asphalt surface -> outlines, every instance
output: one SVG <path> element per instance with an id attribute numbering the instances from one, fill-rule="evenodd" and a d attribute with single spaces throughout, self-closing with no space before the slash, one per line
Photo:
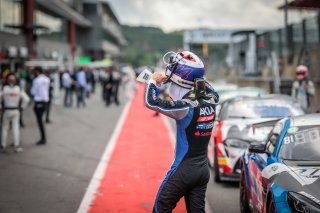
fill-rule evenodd
<path id="1" fill-rule="evenodd" d="M 213 179 L 213 175 L 214 175 L 212 167 L 211 170 L 211 177 L 207 187 L 207 194 L 206 196 L 209 207 L 213 213 L 236 213 L 240 212 L 239 203 L 239 183 L 237 182 L 227 182 L 215 183 Z"/>
<path id="2" fill-rule="evenodd" d="M 86 108 L 65 108 L 60 105 L 53 105 L 51 116 L 52 124 L 46 125 L 48 145 L 42 146 L 36 146 L 35 142 L 40 139 L 32 107 L 29 107 L 24 113 L 26 127 L 22 129 L 22 142 L 25 149 L 23 153 L 14 153 L 11 149 L 4 154 L 0 154 L 0 213 L 58 213 L 69 213 L 76 212 L 84 195 L 93 174 L 122 110 L 124 103 L 117 107 L 114 104 L 107 108 L 101 100 L 99 92 L 88 100 Z M 11 143 L 13 139 L 9 138 L 8 142 Z"/>

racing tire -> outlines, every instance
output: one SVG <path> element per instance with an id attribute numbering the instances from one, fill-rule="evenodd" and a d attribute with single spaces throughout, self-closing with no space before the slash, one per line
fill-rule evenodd
<path id="1" fill-rule="evenodd" d="M 221 181 L 219 170 L 218 161 L 216 149 L 214 149 L 214 180 L 216 183 L 220 183 Z"/>
<path id="2" fill-rule="evenodd" d="M 269 202 L 268 209 L 268 213 L 276 213 L 276 209 L 273 199 L 271 198 Z"/>
<path id="3" fill-rule="evenodd" d="M 248 193 L 245 186 L 246 184 L 244 173 L 245 172 L 241 171 L 240 180 L 239 189 L 240 187 L 240 212 L 243 213 L 249 213 L 251 212 L 249 204 Z"/>

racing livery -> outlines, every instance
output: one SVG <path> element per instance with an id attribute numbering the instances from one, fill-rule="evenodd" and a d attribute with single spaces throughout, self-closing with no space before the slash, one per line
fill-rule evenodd
<path id="1" fill-rule="evenodd" d="M 213 147 L 212 151 L 208 153 L 209 158 L 214 169 L 214 179 L 216 182 L 225 181 L 239 181 L 240 173 L 240 158 L 243 154 L 250 144 L 250 141 L 243 139 L 250 135 L 243 135 L 247 127 L 254 123 L 265 122 L 288 116 L 295 116 L 304 114 L 303 110 L 297 102 L 288 95 L 263 95 L 256 97 L 238 97 L 223 103 L 217 122 L 213 129 L 213 134 L 210 143 L 211 147 Z M 266 137 L 271 128 L 263 127 L 259 128 L 262 137 L 250 137 L 258 140 L 265 139 L 263 135 Z M 255 132 L 259 132 L 257 128 Z"/>
<path id="2" fill-rule="evenodd" d="M 176 120 L 177 130 L 177 137 L 174 161 L 164 180 L 159 189 L 154 206 L 154 212 L 170 212 L 175 206 L 178 201 L 184 196 L 186 205 L 188 212 L 204 212 L 206 187 L 210 177 L 210 175 L 207 158 L 207 149 L 210 138 L 215 117 L 215 105 L 218 101 L 218 95 L 208 83 L 199 79 L 195 81 L 196 92 L 192 90 L 184 96 L 182 100 L 172 101 L 161 100 L 157 95 L 157 88 L 154 81 L 150 81 L 146 90 L 146 106 L 153 110 L 160 112 Z"/>
<path id="3" fill-rule="evenodd" d="M 320 114 L 314 114 L 289 118 L 285 118 L 277 122 L 267 138 L 266 143 L 252 143 L 241 159 L 240 198 L 240 206 L 241 212 L 278 212 L 282 213 L 293 212 L 307 212 L 320 213 Z"/>

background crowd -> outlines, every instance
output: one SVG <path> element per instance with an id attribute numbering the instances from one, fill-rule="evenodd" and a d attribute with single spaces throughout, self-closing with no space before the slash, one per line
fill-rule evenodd
<path id="1" fill-rule="evenodd" d="M 59 71 L 56 69 L 45 69 L 39 67 L 29 67 L 25 69 L 19 69 L 15 72 L 12 72 L 8 69 L 1 70 L 1 91 L 0 95 L 1 103 L 1 143 L 0 150 L 5 153 L 8 148 L 7 141 L 8 130 L 12 129 L 14 141 L 13 146 L 15 152 L 22 152 L 20 133 L 20 128 L 26 126 L 23 117 L 23 112 L 29 106 L 33 106 L 33 108 L 40 134 L 40 140 L 35 144 L 42 145 L 47 144 L 45 125 L 51 123 L 51 108 L 54 103 L 61 104 L 66 108 L 82 108 L 87 106 L 87 100 L 93 95 L 100 91 L 102 103 L 109 107 L 113 102 L 116 106 L 120 105 L 120 101 L 124 102 L 133 98 L 136 90 L 136 73 L 132 67 L 128 66 L 112 66 L 97 68 L 91 68 L 87 66 L 79 66 L 71 70 Z M 119 99 L 119 93 L 123 93 L 123 98 Z"/>
<path id="2" fill-rule="evenodd" d="M 42 145 L 47 143 L 45 125 L 51 123 L 51 110 L 53 103 L 63 105 L 66 109 L 73 108 L 83 108 L 88 106 L 87 101 L 92 95 L 96 95 L 100 96 L 103 104 L 108 107 L 112 104 L 118 106 L 123 102 L 130 100 L 134 97 L 137 88 L 136 77 L 144 68 L 140 68 L 135 70 L 130 66 L 116 66 L 98 67 L 92 68 L 88 66 L 78 66 L 73 69 L 61 71 L 52 68 L 48 69 L 44 69 L 41 67 L 29 67 L 25 69 L 19 69 L 15 72 L 12 72 L 8 69 L 1 69 L 1 91 L 0 95 L 1 105 L 1 133 L 1 143 L 0 150 L 4 153 L 7 149 L 7 138 L 10 128 L 13 133 L 13 147 L 16 152 L 22 152 L 20 133 L 20 128 L 25 126 L 23 115 L 26 108 L 33 105 L 35 115 L 40 134 L 40 140 L 35 144 Z M 308 67 L 299 65 L 296 69 L 296 79 L 292 85 L 292 94 L 293 98 L 297 99 L 306 112 L 310 112 L 310 109 L 314 103 L 315 91 L 313 83 L 308 77 Z M 166 88 L 159 88 L 159 91 L 163 97 L 167 97 Z"/>

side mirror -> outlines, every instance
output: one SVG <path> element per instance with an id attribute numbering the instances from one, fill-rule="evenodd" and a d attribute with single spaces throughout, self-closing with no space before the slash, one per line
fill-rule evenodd
<path id="1" fill-rule="evenodd" d="M 249 148 L 249 152 L 254 153 L 263 153 L 267 152 L 265 150 L 265 144 L 263 143 L 254 143 L 250 144 Z"/>

